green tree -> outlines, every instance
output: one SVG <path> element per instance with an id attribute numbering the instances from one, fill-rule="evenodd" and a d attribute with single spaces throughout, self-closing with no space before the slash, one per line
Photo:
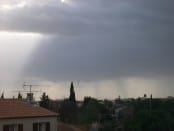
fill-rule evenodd
<path id="1" fill-rule="evenodd" d="M 60 119 L 64 122 L 72 123 L 76 123 L 77 119 L 78 114 L 77 116 L 77 114 L 78 110 L 77 112 L 78 108 L 77 106 L 73 101 L 72 103 L 69 99 L 65 99 L 65 100 L 61 102 L 59 110 L 60 115 Z"/>
<path id="2" fill-rule="evenodd" d="M 80 115 L 80 121 L 84 123 L 91 123 L 95 121 L 101 121 L 104 117 L 104 115 L 109 113 L 109 112 L 104 104 L 100 103 L 101 102 L 97 100 L 97 99 L 89 97 L 85 97 L 84 100 L 84 102 L 81 108 Z"/>
<path id="3" fill-rule="evenodd" d="M 41 97 L 40 100 L 40 105 L 41 107 L 49 109 L 49 99 L 48 94 L 47 96 L 45 92 L 44 92 Z"/>
<path id="4" fill-rule="evenodd" d="M 4 99 L 4 91 L 1 95 L 1 99 Z"/>
<path id="5" fill-rule="evenodd" d="M 18 99 L 22 99 L 22 96 L 20 92 L 18 94 Z"/>
<path id="6" fill-rule="evenodd" d="M 173 131 L 174 129 L 174 107 L 174 101 L 172 100 L 167 100 L 153 99 L 152 101 L 151 97 L 149 100 L 134 100 L 136 101 L 132 103 L 134 110 L 133 116 L 131 119 L 129 118 L 126 120 L 125 121 L 124 128 L 125 126 L 125 131 L 135 130 L 140 131 Z M 150 102 L 150 108 L 147 106 L 142 106 L 144 105 L 148 105 Z"/>
<path id="7" fill-rule="evenodd" d="M 70 93 L 69 100 L 72 102 L 76 103 L 75 93 L 74 88 L 73 82 L 71 82 L 70 89 Z"/>

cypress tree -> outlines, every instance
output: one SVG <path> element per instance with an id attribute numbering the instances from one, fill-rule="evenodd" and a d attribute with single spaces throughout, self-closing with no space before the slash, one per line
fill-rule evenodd
<path id="1" fill-rule="evenodd" d="M 75 103 L 76 101 L 74 87 L 73 82 L 71 82 L 70 89 L 70 95 L 69 99 L 70 101 Z"/>

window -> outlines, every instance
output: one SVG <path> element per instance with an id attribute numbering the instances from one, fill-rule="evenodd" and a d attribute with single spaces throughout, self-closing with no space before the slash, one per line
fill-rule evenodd
<path id="1" fill-rule="evenodd" d="M 50 123 L 48 121 L 46 124 L 46 131 L 50 131 Z"/>
<path id="2" fill-rule="evenodd" d="M 14 124 L 12 125 L 4 125 L 3 127 L 3 131 L 23 131 L 23 125 L 21 124 Z"/>
<path id="3" fill-rule="evenodd" d="M 18 131 L 23 131 L 23 126 L 24 125 L 20 124 L 18 126 Z"/>
<path id="4" fill-rule="evenodd" d="M 46 123 L 33 123 L 33 131 L 50 131 L 50 123 L 48 122 L 44 122 Z"/>

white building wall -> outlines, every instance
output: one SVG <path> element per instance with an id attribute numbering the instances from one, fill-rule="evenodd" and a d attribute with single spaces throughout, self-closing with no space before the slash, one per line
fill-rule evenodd
<path id="1" fill-rule="evenodd" d="M 3 125 L 8 125 L 19 124 L 23 124 L 23 131 L 33 131 L 33 123 L 39 123 L 50 122 L 50 131 L 58 131 L 57 128 L 57 118 L 55 117 L 38 117 L 36 118 L 31 118 L 15 119 L 6 119 L 0 120 L 0 131 L 3 131 Z"/>

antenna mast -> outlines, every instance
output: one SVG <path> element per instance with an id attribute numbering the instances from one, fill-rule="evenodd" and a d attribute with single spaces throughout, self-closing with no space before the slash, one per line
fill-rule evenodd
<path id="1" fill-rule="evenodd" d="M 26 84 L 26 82 L 24 82 L 23 87 L 24 91 L 26 86 L 27 87 L 29 88 L 29 91 L 25 91 L 27 92 L 27 100 L 31 105 L 34 101 L 34 97 L 32 96 L 34 96 L 34 92 L 40 92 L 38 91 L 32 91 L 32 87 L 37 86 L 41 86 L 39 85 Z"/>

